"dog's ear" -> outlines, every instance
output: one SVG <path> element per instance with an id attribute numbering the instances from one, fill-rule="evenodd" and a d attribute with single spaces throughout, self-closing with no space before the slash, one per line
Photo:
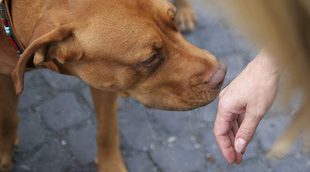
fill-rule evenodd
<path id="1" fill-rule="evenodd" d="M 56 64 L 63 64 L 81 59 L 83 55 L 83 52 L 79 43 L 76 38 L 72 33 L 70 36 L 69 36 L 65 39 L 64 40 L 51 43 L 49 46 L 45 46 L 36 51 L 34 55 L 33 62 L 35 66 L 44 67 L 56 72 L 59 72 L 58 65 Z"/>
<path id="2" fill-rule="evenodd" d="M 67 63 L 68 62 L 76 61 L 81 59 L 83 55 L 83 50 L 82 52 L 81 47 L 75 36 L 73 34 L 66 39 L 65 40 L 59 41 L 51 45 L 48 50 L 47 53 L 48 58 L 52 60 L 55 59 L 56 59 L 58 63 L 63 64 Z"/>
<path id="3" fill-rule="evenodd" d="M 65 40 L 69 38 L 72 34 L 74 28 L 72 24 L 64 24 L 59 26 L 52 29 L 48 28 L 47 29 L 48 25 L 46 25 L 42 27 L 38 27 L 34 30 L 31 43 L 30 44 L 25 50 L 21 56 L 20 56 L 19 60 L 12 73 L 12 77 L 14 82 L 15 88 L 16 93 L 19 94 L 22 92 L 23 88 L 23 84 L 24 74 L 26 67 L 27 63 L 35 53 L 37 58 L 35 61 L 39 62 L 42 61 L 37 59 L 44 59 L 45 57 L 46 52 L 47 48 L 48 47 L 54 43 L 60 42 Z M 46 64 L 50 64 L 50 66 L 56 66 L 49 62 Z M 44 33 L 45 30 L 50 30 L 46 33 Z"/>

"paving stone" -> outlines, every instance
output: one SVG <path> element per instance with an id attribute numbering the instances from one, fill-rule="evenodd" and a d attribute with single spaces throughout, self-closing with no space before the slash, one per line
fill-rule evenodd
<path id="1" fill-rule="evenodd" d="M 225 86 L 229 83 L 236 77 L 240 74 L 245 67 L 243 62 L 241 56 L 237 55 L 231 55 L 227 56 L 224 56 L 219 58 L 223 63 L 227 65 L 227 72 L 225 80 L 224 85 Z"/>
<path id="2" fill-rule="evenodd" d="M 13 166 L 13 167 L 12 171 L 15 172 L 31 172 L 31 168 L 29 166 L 25 165 L 17 165 Z"/>
<path id="3" fill-rule="evenodd" d="M 256 135 L 260 141 L 261 143 L 262 149 L 267 152 L 267 150 L 268 152 L 276 140 L 280 135 L 290 119 L 290 117 L 286 116 L 278 116 L 275 118 L 271 118 L 273 117 L 268 118 L 268 117 L 263 119 L 260 123 L 257 130 Z M 265 132 L 268 131 L 268 134 Z"/>
<path id="4" fill-rule="evenodd" d="M 70 150 L 74 156 L 78 161 L 80 164 L 85 165 L 89 163 L 94 161 L 96 156 L 97 151 L 96 140 L 96 126 L 94 125 L 87 125 L 87 126 L 71 133 L 64 139 L 69 141 L 68 142 L 68 150 Z"/>
<path id="5" fill-rule="evenodd" d="M 94 163 L 90 163 L 85 165 L 84 164 L 81 168 L 80 166 L 75 166 L 71 167 L 69 171 L 67 172 L 97 172 L 97 167 Z"/>
<path id="6" fill-rule="evenodd" d="M 126 162 L 128 169 L 129 172 L 156 172 L 157 169 L 156 168 L 148 157 L 149 156 L 145 153 L 141 153 L 127 158 L 126 157 Z"/>
<path id="7" fill-rule="evenodd" d="M 267 163 L 260 160 L 261 159 L 257 159 L 250 162 L 244 162 L 240 165 L 237 165 L 229 166 L 226 170 L 230 172 L 250 172 L 248 171 L 255 172 L 263 172 L 261 171 L 267 172 L 271 172 L 272 170 L 268 165 Z"/>
<path id="8" fill-rule="evenodd" d="M 201 27 L 201 31 L 200 32 L 198 27 L 198 31 L 186 36 L 187 39 L 192 43 L 199 47 L 207 50 L 211 53 L 217 57 L 219 57 L 227 55 L 231 55 L 235 53 L 235 50 L 231 43 L 229 36 L 221 24 L 216 21 L 204 20 L 200 20 L 200 22 L 204 22 L 205 26 Z"/>
<path id="9" fill-rule="evenodd" d="M 120 111 L 120 122 L 119 120 L 121 134 L 123 142 L 123 143 L 127 143 L 130 147 L 136 150 L 148 150 L 150 146 L 156 137 L 155 134 L 147 117 L 147 115 L 144 111 L 140 111 L 136 109 L 129 109 L 125 112 Z"/>
<path id="10" fill-rule="evenodd" d="M 215 100 L 206 106 L 196 109 L 191 112 L 196 113 L 201 116 L 201 117 L 204 121 L 205 122 L 214 122 L 216 118 L 218 103 L 218 99 Z"/>
<path id="11" fill-rule="evenodd" d="M 213 126 L 208 126 L 207 128 L 203 129 L 201 129 L 199 133 L 195 136 L 198 143 L 201 144 L 202 149 L 204 149 L 207 155 L 211 157 L 212 157 L 212 161 L 214 161 L 213 163 L 220 167 L 219 169 L 224 169 L 228 167 L 228 165 L 226 161 L 223 157 L 219 148 L 216 142 L 215 136 L 213 135 L 212 130 Z"/>
<path id="12" fill-rule="evenodd" d="M 24 90 L 23 93 L 20 98 L 19 103 L 19 108 L 22 109 L 28 108 L 37 104 L 43 101 L 44 100 L 49 99 L 50 95 L 51 95 L 49 86 L 42 76 L 40 72 L 42 71 L 40 70 L 34 70 L 36 71 L 31 71 L 26 73 L 25 76 Z"/>
<path id="13" fill-rule="evenodd" d="M 188 40 L 197 46 L 201 48 L 205 49 L 209 51 L 217 57 L 230 54 L 234 54 L 235 50 L 227 30 L 221 21 L 221 16 L 218 15 L 219 11 L 216 6 L 200 2 L 199 5 L 194 5 L 197 15 L 197 26 L 196 31 L 190 34 L 185 35 Z M 213 2 L 209 1 L 208 3 L 214 4 Z"/>
<path id="14" fill-rule="evenodd" d="M 310 171 L 310 161 L 309 157 L 305 157 L 305 155 L 300 154 L 296 153 L 295 155 L 291 155 L 284 158 L 285 159 L 279 160 L 271 161 L 271 167 L 274 172 L 280 172 L 278 171 L 285 172 L 293 172 L 291 171 L 298 172 L 305 172 Z"/>
<path id="15" fill-rule="evenodd" d="M 92 99 L 90 91 L 90 88 L 89 87 L 85 87 L 84 89 L 83 87 L 82 94 L 83 97 L 91 107 L 94 108 Z"/>
<path id="16" fill-rule="evenodd" d="M 74 88 L 76 85 L 81 84 L 81 81 L 77 78 L 72 76 L 59 74 L 51 71 L 49 70 L 42 70 L 42 75 L 45 79 L 52 87 L 52 88 L 56 90 L 60 90 L 65 89 L 65 90 Z"/>
<path id="17" fill-rule="evenodd" d="M 57 96 L 48 102 L 37 108 L 39 114 L 41 114 L 43 119 L 46 123 L 48 127 L 56 131 L 63 129 L 82 121 L 84 119 L 88 117 L 89 117 L 90 111 L 89 109 L 83 108 L 83 105 L 79 104 L 76 99 L 76 95 L 75 97 L 74 94 L 66 92 Z"/>
<path id="18" fill-rule="evenodd" d="M 25 152 L 23 151 L 28 151 L 33 148 L 43 143 L 47 138 L 48 131 L 43 127 L 42 123 L 38 114 L 34 113 L 35 114 L 20 114 L 19 132 L 20 144 L 18 148 L 18 151 Z"/>
<path id="19" fill-rule="evenodd" d="M 253 138 L 253 139 L 249 144 L 247 147 L 246 153 L 245 153 L 243 157 L 243 161 L 247 161 L 257 158 L 260 154 L 264 156 L 265 156 L 263 151 L 260 148 L 260 146 L 257 138 Z"/>
<path id="20" fill-rule="evenodd" d="M 160 166 L 163 172 L 184 172 L 197 171 L 205 169 L 206 163 L 205 159 L 204 154 L 194 147 L 195 143 L 192 140 L 188 139 L 184 139 L 182 140 L 176 141 L 174 145 L 170 146 L 164 146 L 158 147 L 150 152 L 153 160 Z"/>
<path id="21" fill-rule="evenodd" d="M 167 134 L 168 134 L 168 136 L 172 135 L 176 135 L 177 136 L 187 134 L 189 133 L 189 129 L 191 125 L 191 124 L 188 120 L 190 119 L 191 113 L 189 112 L 180 112 L 172 111 L 154 110 L 148 110 L 150 117 L 154 119 L 156 123 L 155 124 L 157 129 L 162 130 L 158 132 L 163 132 Z"/>
<path id="22" fill-rule="evenodd" d="M 24 167 L 30 168 L 32 172 L 56 172 L 66 171 L 73 163 L 73 161 L 70 156 L 60 144 L 56 141 L 52 141 L 51 143 L 45 145 L 39 150 L 31 157 L 29 159 L 25 164 Z"/>

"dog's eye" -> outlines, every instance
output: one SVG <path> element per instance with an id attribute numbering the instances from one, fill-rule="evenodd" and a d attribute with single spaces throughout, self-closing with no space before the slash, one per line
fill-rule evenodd
<path id="1" fill-rule="evenodd" d="M 163 57 L 162 56 L 159 52 L 157 52 L 154 54 L 149 58 L 141 63 L 142 66 L 148 68 L 153 68 L 157 66 L 158 66 L 158 63 L 159 65 Z"/>

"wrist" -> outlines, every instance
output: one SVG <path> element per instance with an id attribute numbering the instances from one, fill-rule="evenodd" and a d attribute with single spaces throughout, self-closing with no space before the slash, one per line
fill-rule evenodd
<path id="1" fill-rule="evenodd" d="M 261 52 L 257 55 L 253 61 L 251 61 L 249 65 L 256 69 L 257 70 L 266 72 L 272 76 L 274 76 L 278 78 L 280 75 L 280 68 L 271 56 L 266 50 L 261 50 Z"/>

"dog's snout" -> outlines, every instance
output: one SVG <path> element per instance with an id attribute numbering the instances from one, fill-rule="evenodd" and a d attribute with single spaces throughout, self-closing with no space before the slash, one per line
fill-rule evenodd
<path id="1" fill-rule="evenodd" d="M 225 64 L 221 62 L 218 62 L 217 68 L 214 71 L 208 78 L 205 79 L 207 79 L 204 83 L 208 85 L 208 87 L 213 88 L 211 89 L 216 89 L 220 87 L 222 84 L 225 78 L 227 72 L 227 68 Z"/>

